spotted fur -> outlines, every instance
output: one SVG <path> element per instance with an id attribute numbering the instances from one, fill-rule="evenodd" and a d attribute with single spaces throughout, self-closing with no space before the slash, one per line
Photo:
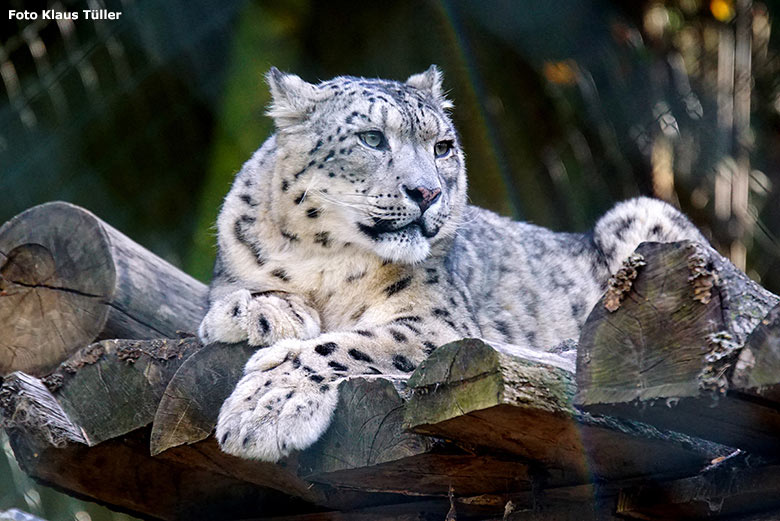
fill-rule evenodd
<path id="1" fill-rule="evenodd" d="M 337 399 L 337 381 L 351 374 L 393 374 L 407 377 L 436 346 L 464 337 L 481 337 L 505 350 L 542 352 L 578 335 L 585 318 L 605 288 L 609 274 L 644 240 L 705 240 L 683 215 L 660 201 L 642 198 L 621 203 L 604 216 L 590 234 L 563 234 L 509 220 L 467 204 L 464 159 L 457 134 L 447 112 L 452 105 L 443 97 L 440 73 L 435 67 L 401 82 L 343 76 L 315 85 L 274 69 L 268 74 L 273 100 L 269 111 L 277 130 L 241 169 L 218 217 L 218 255 L 210 295 L 210 308 L 198 331 L 203 342 L 247 342 L 260 347 L 245 368 L 244 375 L 220 411 L 216 434 L 224 451 L 247 457 L 273 461 L 312 444 L 328 427 Z"/>

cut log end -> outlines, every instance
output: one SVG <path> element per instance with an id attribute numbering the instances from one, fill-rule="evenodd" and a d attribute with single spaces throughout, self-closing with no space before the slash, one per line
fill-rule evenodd
<path id="1" fill-rule="evenodd" d="M 0 344 L 0 375 L 21 371 L 38 376 L 45 375 L 75 351 L 101 338 L 150 338 L 175 336 L 177 330 L 194 331 L 205 310 L 206 287 L 151 253 L 145 250 L 86 210 L 64 202 L 51 202 L 29 209 L 0 227 L 0 323 L 6 324 Z"/>
<path id="2" fill-rule="evenodd" d="M 114 274 L 106 235 L 100 227 L 96 218 L 84 210 L 65 203 L 50 203 L 30 209 L 0 227 L 0 323 L 7 324 L 0 347 L 0 375 L 19 370 L 38 375 L 52 369 L 73 351 L 91 342 L 104 326 L 108 311 L 103 302 L 111 300 Z"/>
<path id="3" fill-rule="evenodd" d="M 754 283 L 711 248 L 689 242 L 669 244 L 644 243 L 636 250 L 646 262 L 625 293 L 618 309 L 608 310 L 608 295 L 594 309 L 584 325 L 580 340 L 577 373 L 578 388 L 577 403 L 587 405 L 613 401 L 650 400 L 658 398 L 696 396 L 703 389 L 722 389 L 723 366 L 733 350 L 743 344 L 747 335 L 778 299 Z"/>
<path id="4" fill-rule="evenodd" d="M 645 421 L 660 427 L 708 439 L 727 446 L 776 455 L 780 429 L 776 391 L 780 386 L 777 326 L 780 322 L 776 315 L 767 314 L 780 299 L 759 286 L 713 249 L 696 243 L 682 242 L 673 244 L 643 243 L 637 250 L 646 261 L 618 309 L 609 313 L 602 304 L 596 306 L 583 327 L 578 355 L 576 404 L 589 412 Z"/>

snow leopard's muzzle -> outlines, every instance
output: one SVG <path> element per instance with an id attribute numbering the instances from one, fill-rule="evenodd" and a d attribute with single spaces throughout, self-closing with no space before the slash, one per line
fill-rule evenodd
<path id="1" fill-rule="evenodd" d="M 432 238 L 436 236 L 441 227 L 441 221 L 434 213 L 440 208 L 435 208 L 429 212 L 428 210 L 440 200 L 442 192 L 439 187 L 429 188 L 422 186 L 412 188 L 402 185 L 401 190 L 408 206 L 416 205 L 419 212 L 411 221 L 407 218 L 416 214 L 414 209 L 401 206 L 396 208 L 386 217 L 374 217 L 371 224 L 361 224 L 359 229 L 374 239 L 381 234 L 390 233 L 422 234 L 425 238 Z"/>
<path id="2" fill-rule="evenodd" d="M 361 231 L 373 239 L 377 239 L 384 234 L 400 233 L 413 234 L 420 234 L 429 239 L 436 236 L 441 227 L 440 225 L 427 225 L 421 217 L 407 224 L 399 226 L 394 222 L 378 218 L 373 219 L 375 224 L 371 225 L 360 224 L 359 227 Z"/>

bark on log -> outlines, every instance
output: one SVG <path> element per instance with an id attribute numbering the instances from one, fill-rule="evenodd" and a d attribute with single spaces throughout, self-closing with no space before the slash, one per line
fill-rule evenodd
<path id="1" fill-rule="evenodd" d="M 3 327 L 3 337 L 0 343 L 0 376 L 19 370 L 36 375 L 45 375 L 76 350 L 98 339 L 175 337 L 178 330 L 195 331 L 205 311 L 207 287 L 145 249 L 86 210 L 64 202 L 52 202 L 31 208 L 0 226 L 0 323 Z"/>
<path id="2" fill-rule="evenodd" d="M 761 321 L 740 351 L 730 379 L 732 387 L 757 396 L 763 397 L 776 403 L 780 401 L 780 305 L 773 308 Z"/>
<path id="3" fill-rule="evenodd" d="M 79 351 L 43 380 L 52 391 L 55 398 L 72 422 L 79 426 L 85 443 L 91 446 L 136 430 L 151 423 L 162 395 L 173 375 L 186 359 L 196 354 L 203 347 L 196 338 L 183 339 L 133 340 L 107 340 L 93 344 Z"/>
<path id="4" fill-rule="evenodd" d="M 635 280 L 626 283 L 616 311 L 608 311 L 609 294 L 594 308 L 582 331 L 578 356 L 576 403 L 586 411 L 641 420 L 662 428 L 676 430 L 738 448 L 776 454 L 780 446 L 780 408 L 771 395 L 780 379 L 777 369 L 776 314 L 768 318 L 748 342 L 749 351 L 742 349 L 750 334 L 778 301 L 778 297 L 761 288 L 711 248 L 684 242 L 671 244 L 644 243 L 637 250 L 647 264 L 638 270 Z M 760 396 L 759 388 L 766 391 L 766 396 Z"/>

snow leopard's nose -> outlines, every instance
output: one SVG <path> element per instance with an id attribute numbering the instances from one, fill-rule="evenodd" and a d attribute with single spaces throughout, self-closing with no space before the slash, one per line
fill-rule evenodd
<path id="1" fill-rule="evenodd" d="M 433 204 L 434 204 L 441 194 L 441 189 L 439 188 L 430 189 L 421 186 L 412 188 L 403 185 L 403 189 L 407 196 L 418 205 L 422 214 Z"/>

